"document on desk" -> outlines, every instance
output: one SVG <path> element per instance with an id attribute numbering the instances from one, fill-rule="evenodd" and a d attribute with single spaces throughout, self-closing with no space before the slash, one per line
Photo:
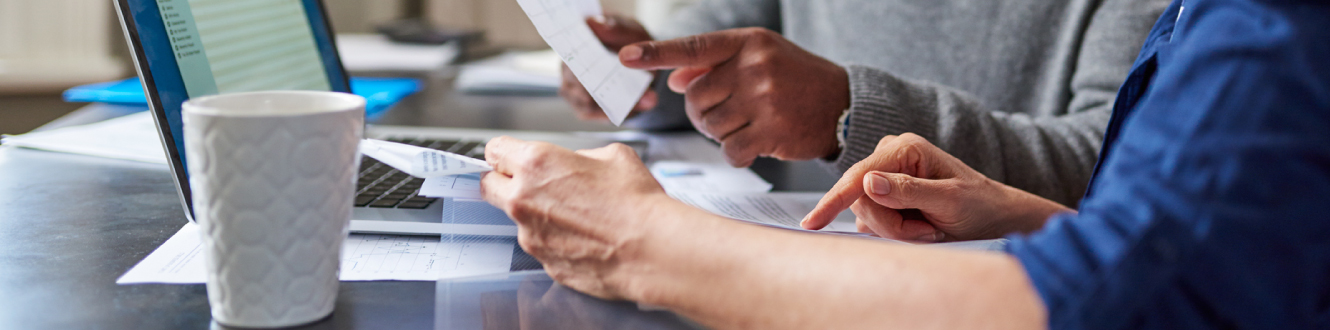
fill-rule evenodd
<path id="1" fill-rule="evenodd" d="M 751 193 L 763 193 L 771 190 L 773 186 L 747 168 L 733 168 L 728 165 L 666 161 L 654 163 L 650 169 L 653 176 L 667 192 Z M 430 197 L 472 199 L 482 199 L 479 174 L 467 174 L 438 177 L 430 177 L 425 180 L 420 191 L 420 195 Z"/>
<path id="2" fill-rule="evenodd" d="M 619 126 L 655 78 L 647 71 L 627 68 L 620 62 L 617 55 L 605 48 L 585 22 L 585 18 L 602 14 L 598 0 L 516 0 L 548 45 L 555 51 L 614 124 Z"/>
<path id="3" fill-rule="evenodd" d="M 344 242 L 340 275 L 342 281 L 375 281 L 379 280 L 424 281 L 506 272 L 510 269 L 514 245 L 510 238 L 479 238 L 462 241 L 446 240 L 442 241 L 437 237 L 351 234 Z M 188 223 L 165 243 L 117 280 L 117 284 L 163 283 L 170 284 L 197 284 L 206 282 L 207 276 L 199 227 L 192 223 Z"/>
<path id="4" fill-rule="evenodd" d="M 693 163 L 728 165 L 724 155 L 719 146 L 696 132 L 676 133 L 649 133 L 638 131 L 627 130 L 625 131 L 603 132 L 575 132 L 576 135 L 618 141 L 647 141 L 648 145 L 645 157 L 649 165 L 657 162 L 670 161 Z"/>
<path id="5" fill-rule="evenodd" d="M 689 191 L 719 193 L 764 193 L 769 191 L 774 187 L 748 168 L 733 168 L 727 164 L 713 164 L 670 161 L 661 161 L 651 164 L 650 169 L 653 176 L 667 192 L 684 191 Z"/>
<path id="6" fill-rule="evenodd" d="M 816 205 L 824 193 L 813 192 L 739 193 L 722 194 L 688 191 L 667 192 L 672 197 L 685 203 L 721 216 L 744 221 L 785 228 L 802 229 L 799 223 Z M 841 213 L 829 226 L 821 230 L 828 231 L 855 232 L 854 215 L 849 210 Z"/>
<path id="7" fill-rule="evenodd" d="M 480 183 L 480 176 L 477 174 L 469 174 L 441 177 L 427 178 L 420 189 L 419 195 L 428 197 L 451 198 L 478 200 L 482 198 Z"/>
<path id="8" fill-rule="evenodd" d="M 14 136 L 3 137 L 3 145 L 127 160 L 167 165 L 166 155 L 152 117 L 148 110 L 91 124 L 72 126 Z"/>

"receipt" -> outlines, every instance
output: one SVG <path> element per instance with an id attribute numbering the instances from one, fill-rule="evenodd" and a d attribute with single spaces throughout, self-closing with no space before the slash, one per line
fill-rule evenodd
<path id="1" fill-rule="evenodd" d="M 585 23 L 585 17 L 602 14 L 598 0 L 516 0 L 541 36 L 559 56 L 604 112 L 614 125 L 620 125 L 644 93 L 655 77 L 646 71 L 627 68 L 619 60 L 617 54 L 608 50 Z"/>
<path id="2" fill-rule="evenodd" d="M 487 172 L 493 169 L 486 162 L 465 156 L 447 152 L 405 144 L 372 139 L 363 139 L 359 146 L 361 153 L 409 175 L 421 178 L 428 178 Z"/>

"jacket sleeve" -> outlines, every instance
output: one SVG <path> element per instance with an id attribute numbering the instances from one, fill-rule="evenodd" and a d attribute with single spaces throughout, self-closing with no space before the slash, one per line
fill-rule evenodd
<path id="1" fill-rule="evenodd" d="M 1075 70 L 1068 83 L 1071 94 L 1063 116 L 1032 116 L 1024 113 L 996 111 L 966 92 L 928 82 L 911 80 L 869 67 L 849 66 L 851 97 L 851 114 L 847 129 L 846 147 L 837 158 L 828 165 L 841 172 L 868 156 L 882 137 L 910 132 L 919 134 L 989 177 L 1074 208 L 1083 194 L 1097 160 L 1098 151 L 1118 87 L 1125 78 L 1152 24 L 1167 5 L 1167 1 L 1147 0 L 1123 0 L 1102 2 L 1087 25 L 1075 59 Z"/>

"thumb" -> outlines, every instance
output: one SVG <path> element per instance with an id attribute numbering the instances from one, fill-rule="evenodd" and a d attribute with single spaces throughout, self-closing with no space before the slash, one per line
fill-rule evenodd
<path id="1" fill-rule="evenodd" d="M 954 198 L 951 192 L 950 185 L 941 180 L 922 179 L 905 174 L 874 171 L 864 177 L 865 194 L 875 202 L 892 209 L 918 209 L 926 211 L 941 207 L 946 207 L 944 201 Z"/>
<path id="2" fill-rule="evenodd" d="M 620 17 L 613 15 L 600 15 L 602 16 L 587 17 L 586 22 L 588 26 L 605 47 L 612 51 L 616 52 L 626 45 L 651 39 L 650 35 L 641 24 L 633 20 Z"/>

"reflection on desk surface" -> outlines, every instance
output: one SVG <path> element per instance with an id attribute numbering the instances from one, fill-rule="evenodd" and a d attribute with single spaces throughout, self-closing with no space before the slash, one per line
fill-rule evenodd
<path id="1" fill-rule="evenodd" d="M 437 286 L 435 329 L 483 330 L 574 329 L 705 329 L 668 311 L 639 308 L 637 303 L 622 301 L 606 301 L 583 294 L 556 283 L 545 272 L 537 270 L 499 275 L 440 281 Z"/>

